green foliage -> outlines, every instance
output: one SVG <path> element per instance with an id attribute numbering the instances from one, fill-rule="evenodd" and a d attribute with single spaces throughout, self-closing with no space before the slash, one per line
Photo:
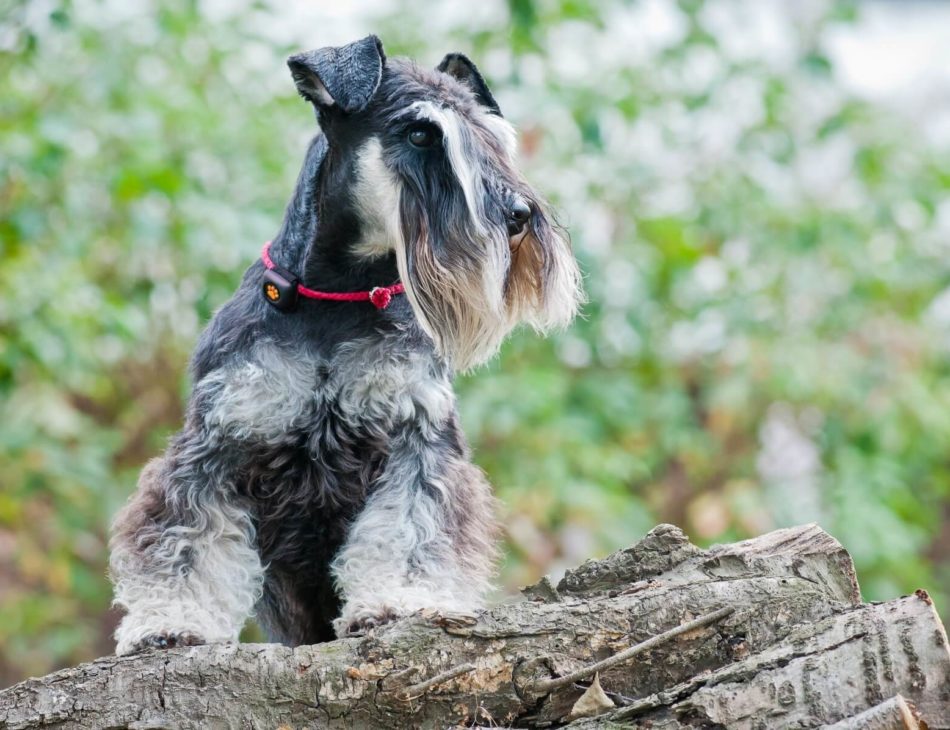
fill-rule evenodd
<path id="1" fill-rule="evenodd" d="M 838 83 L 826 44 L 827 31 L 854 18 L 854 5 L 842 2 L 786 28 L 784 56 L 748 51 L 724 30 L 722 2 L 671 3 L 661 31 L 645 15 L 652 3 L 510 0 L 452 14 L 405 3 L 372 23 L 392 54 L 409 53 L 434 66 L 444 52 L 460 49 L 480 61 L 507 114 L 521 127 L 525 167 L 563 212 L 585 270 L 590 304 L 572 330 L 547 342 L 519 333 L 490 368 L 459 381 L 462 414 L 477 457 L 503 498 L 509 549 L 502 580 L 507 588 L 633 541 L 658 520 L 675 521 L 701 541 L 735 539 L 794 522 L 817 520 L 853 551 L 866 598 L 885 598 L 925 585 L 947 599 L 950 499 L 946 444 L 950 443 L 950 284 L 947 156 L 892 113 L 847 94 Z M 318 27 L 275 42 L 264 30 L 281 9 L 254 3 L 226 15 L 184 0 L 138 4 L 61 3 L 48 13 L 22 1 L 0 15 L 0 405 L 0 679 L 8 681 L 111 651 L 106 565 L 108 521 L 133 488 L 138 469 L 180 424 L 188 353 L 203 323 L 227 297 L 280 218 L 314 122 L 294 93 L 281 59 L 291 50 L 325 42 Z"/>

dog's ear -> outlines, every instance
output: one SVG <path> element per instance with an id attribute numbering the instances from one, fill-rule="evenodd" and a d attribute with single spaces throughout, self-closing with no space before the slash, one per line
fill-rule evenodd
<path id="1" fill-rule="evenodd" d="M 502 116 L 500 109 L 484 79 L 473 62 L 462 53 L 452 53 L 447 55 L 438 66 L 437 70 L 450 75 L 470 88 L 480 103 L 488 108 L 491 113 Z"/>
<path id="2" fill-rule="evenodd" d="M 373 34 L 360 40 L 340 47 L 327 47 L 291 56 L 287 62 L 299 93 L 320 109 L 335 107 L 346 113 L 358 112 L 365 108 L 379 86 L 385 61 L 385 56 L 381 41 Z"/>

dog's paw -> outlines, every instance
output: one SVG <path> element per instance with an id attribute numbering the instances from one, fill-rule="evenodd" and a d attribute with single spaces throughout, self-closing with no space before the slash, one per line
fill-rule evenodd
<path id="1" fill-rule="evenodd" d="M 138 641 L 133 647 L 131 653 L 136 653 L 153 649 L 158 649 L 162 650 L 180 647 L 196 646 L 206 644 L 205 640 L 194 634 L 187 632 L 161 632 L 163 633 L 149 635 Z"/>
<path id="2" fill-rule="evenodd" d="M 384 606 L 374 610 L 363 610 L 349 617 L 343 617 L 335 622 L 338 635 L 342 638 L 347 637 L 361 636 L 379 627 L 390 623 L 400 618 L 401 614 L 391 607 Z"/>

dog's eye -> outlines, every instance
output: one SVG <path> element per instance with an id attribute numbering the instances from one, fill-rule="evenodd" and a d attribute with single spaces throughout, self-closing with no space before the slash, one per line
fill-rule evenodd
<path id="1" fill-rule="evenodd" d="M 408 132 L 408 141 L 414 146 L 418 148 L 428 148 L 435 144 L 439 138 L 439 130 L 435 125 L 429 124 L 418 124 L 411 127 Z"/>

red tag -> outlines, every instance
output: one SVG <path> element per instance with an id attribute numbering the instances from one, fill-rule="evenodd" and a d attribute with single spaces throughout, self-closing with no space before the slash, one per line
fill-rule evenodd
<path id="1" fill-rule="evenodd" d="M 378 309 L 385 309 L 390 304 L 392 297 L 392 293 L 388 288 L 376 287 L 371 290 L 369 294 L 369 298 L 372 304 Z"/>

